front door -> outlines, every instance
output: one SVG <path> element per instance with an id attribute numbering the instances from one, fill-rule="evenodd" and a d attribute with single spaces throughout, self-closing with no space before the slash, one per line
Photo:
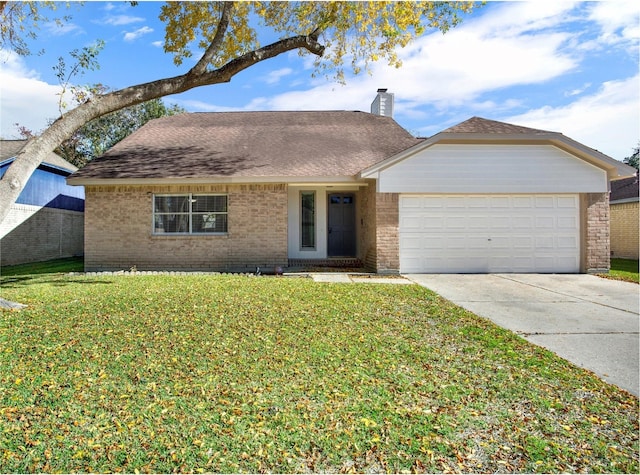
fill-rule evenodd
<path id="1" fill-rule="evenodd" d="M 355 257 L 356 251 L 356 238 L 355 225 L 356 219 L 354 194 L 346 193 L 337 193 L 328 195 L 328 257 Z"/>

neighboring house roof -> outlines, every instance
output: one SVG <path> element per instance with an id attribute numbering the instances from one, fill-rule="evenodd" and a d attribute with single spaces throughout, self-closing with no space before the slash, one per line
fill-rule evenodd
<path id="1" fill-rule="evenodd" d="M 73 165 L 54 153 L 50 153 L 29 178 L 20 194 L 16 200 L 16 204 L 62 209 L 76 211 L 84 211 L 84 188 L 72 187 L 65 182 L 66 178 L 79 168 Z M 27 141 L 23 140 L 0 140 L 0 178 L 4 175 L 15 158 L 16 154 L 21 150 Z M 13 229 L 4 227 L 5 232 Z"/>
<path id="2" fill-rule="evenodd" d="M 610 202 L 621 202 L 638 201 L 640 193 L 639 190 L 639 183 L 638 176 L 634 176 L 628 178 L 612 181 L 611 182 Z"/>
<path id="3" fill-rule="evenodd" d="M 0 140 L 0 166 L 4 164 L 15 157 L 18 152 L 22 149 L 27 142 L 27 140 Z M 55 153 L 51 152 L 47 157 L 43 162 L 43 163 L 72 173 L 78 170 L 78 168 Z"/>
<path id="4" fill-rule="evenodd" d="M 205 181 L 250 181 L 301 178 L 304 182 L 312 177 L 353 181 L 359 171 L 411 147 L 420 142 L 390 118 L 356 111 L 334 111 L 284 112 L 269 112 L 188 113 L 152 120 L 69 178 L 69 184 L 91 184 L 105 181 L 127 183 L 151 179 L 155 182 L 176 180 Z"/>
<path id="5" fill-rule="evenodd" d="M 609 179 L 613 179 L 630 176 L 635 173 L 635 169 L 598 151 L 584 145 L 566 136 L 561 133 L 525 127 L 477 117 L 473 117 L 465 121 L 436 134 L 397 155 L 375 165 L 361 172 L 360 176 L 365 178 L 375 177 L 378 172 L 408 158 L 418 152 L 437 144 L 461 144 L 502 143 L 537 144 L 548 144 L 553 145 L 581 159 L 606 171 Z"/>

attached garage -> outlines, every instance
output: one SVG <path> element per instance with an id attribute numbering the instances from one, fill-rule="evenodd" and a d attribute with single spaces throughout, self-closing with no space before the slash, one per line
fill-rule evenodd
<path id="1" fill-rule="evenodd" d="M 559 133 L 529 128 L 478 118 L 472 118 L 433 136 L 411 148 L 362 172 L 359 177 L 376 180 L 376 194 L 392 196 L 397 203 L 397 228 L 387 226 L 379 235 L 377 256 L 383 255 L 399 273 L 557 273 L 606 272 L 609 267 L 608 181 L 631 171 L 625 165 Z M 394 263 L 387 257 L 393 253 L 398 257 Z M 393 221 L 386 215 L 383 223 Z M 388 248 L 395 240 L 397 248 Z"/>
<path id="2" fill-rule="evenodd" d="M 575 273 L 580 270 L 580 228 L 579 197 L 575 194 L 529 194 L 525 195 L 400 195 L 399 205 L 400 273 L 505 273 L 552 272 Z"/>

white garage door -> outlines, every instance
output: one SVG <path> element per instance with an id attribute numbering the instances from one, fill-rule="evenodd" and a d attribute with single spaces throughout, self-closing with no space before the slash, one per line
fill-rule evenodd
<path id="1" fill-rule="evenodd" d="M 401 195 L 399 205 L 400 271 L 404 273 L 516 273 L 539 272 L 574 273 L 579 271 L 580 252 L 579 211 L 579 195 Z"/>

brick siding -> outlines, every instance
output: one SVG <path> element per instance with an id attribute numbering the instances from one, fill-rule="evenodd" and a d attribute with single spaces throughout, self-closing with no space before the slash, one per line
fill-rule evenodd
<path id="1" fill-rule="evenodd" d="M 376 268 L 379 273 L 399 273 L 399 195 L 396 193 L 376 193 Z"/>
<path id="2" fill-rule="evenodd" d="M 611 231 L 611 257 L 618 258 L 639 259 L 639 230 L 640 224 L 639 207 L 640 203 L 636 201 L 634 202 L 611 204 L 610 209 Z"/>
<path id="3" fill-rule="evenodd" d="M 359 196 L 361 223 L 359 237 L 359 255 L 364 265 L 367 270 L 373 272 L 377 271 L 377 263 L 376 258 L 377 254 L 376 245 L 376 184 L 374 180 L 367 180 L 368 186 L 360 189 Z"/>
<path id="4" fill-rule="evenodd" d="M 583 242 L 585 246 L 583 270 L 588 273 L 608 272 L 610 265 L 609 203 L 609 197 L 608 193 L 589 193 L 584 196 L 583 205 L 585 221 Z"/>
<path id="5" fill-rule="evenodd" d="M 287 266 L 287 189 L 285 184 L 265 185 L 121 186 L 87 186 L 85 190 L 86 195 L 85 250 L 85 271 L 126 269 L 134 267 L 139 270 L 198 270 L 221 271 L 253 271 L 258 267 Z M 152 235 L 152 195 L 166 193 L 224 193 L 228 195 L 228 233 L 224 235 Z"/>

